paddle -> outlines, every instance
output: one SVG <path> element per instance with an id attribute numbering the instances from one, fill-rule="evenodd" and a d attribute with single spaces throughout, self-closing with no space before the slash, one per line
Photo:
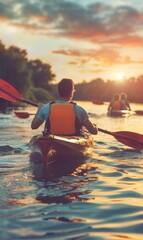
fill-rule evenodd
<path id="1" fill-rule="evenodd" d="M 134 112 L 138 115 L 143 115 L 143 110 L 135 110 Z"/>
<path id="2" fill-rule="evenodd" d="M 14 114 L 19 118 L 25 119 L 30 117 L 32 115 L 36 115 L 33 113 L 24 112 L 18 111 L 14 111 Z"/>
<path id="3" fill-rule="evenodd" d="M 104 133 L 107 134 L 111 135 L 117 139 L 120 142 L 130 147 L 137 149 L 142 149 L 143 147 L 143 135 L 137 133 L 126 131 L 111 132 L 100 128 L 98 128 L 99 131 Z M 38 107 L 38 104 L 32 102 L 23 98 L 20 94 L 13 86 L 1 79 L 0 80 L 0 97 L 6 99 L 6 100 L 14 102 L 19 101 L 29 104 L 33 106 Z"/>
<path id="4" fill-rule="evenodd" d="M 114 137 L 120 142 L 132 148 L 139 149 L 143 149 L 143 135 L 141 134 L 128 131 L 124 131 L 112 132 L 99 128 L 98 129 L 99 131 L 104 133 L 107 134 L 112 135 Z"/>
<path id="5" fill-rule="evenodd" d="M 21 102 L 32 105 L 36 107 L 39 105 L 29 100 L 24 99 L 18 91 L 11 85 L 7 82 L 1 79 L 0 80 L 0 97 L 9 101 L 14 102 L 20 101 Z"/>

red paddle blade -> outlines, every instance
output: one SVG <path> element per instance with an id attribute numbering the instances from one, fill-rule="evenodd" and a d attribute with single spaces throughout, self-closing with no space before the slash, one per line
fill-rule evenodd
<path id="1" fill-rule="evenodd" d="M 14 111 L 14 113 L 16 116 L 16 117 L 24 119 L 27 118 L 29 118 L 29 113 L 27 112 L 20 112 Z"/>
<path id="2" fill-rule="evenodd" d="M 103 105 L 104 103 L 102 100 L 98 99 L 94 99 L 91 101 L 95 104 L 99 105 Z"/>
<path id="3" fill-rule="evenodd" d="M 21 118 L 23 119 L 28 118 L 32 115 L 36 115 L 33 113 L 24 112 L 18 111 L 14 111 L 14 115 L 15 113 L 16 117 Z"/>
<path id="4" fill-rule="evenodd" d="M 1 90 L 1 87 L 0 90 L 0 98 L 13 102 L 16 102 L 17 101 L 16 98 L 14 98 Z"/>
<path id="5" fill-rule="evenodd" d="M 143 135 L 141 134 L 136 133 L 127 131 L 120 131 L 116 132 L 112 133 L 112 134 L 117 140 L 126 145 L 133 148 L 138 149 L 143 149 Z"/>
<path id="6" fill-rule="evenodd" d="M 22 97 L 18 91 L 11 85 L 7 82 L 1 79 L 0 80 L 0 98 L 1 98 L 5 99 L 9 101 L 16 102 L 18 100 L 22 100 Z"/>
<path id="7" fill-rule="evenodd" d="M 143 110 L 137 110 L 134 112 L 138 115 L 143 115 Z"/>

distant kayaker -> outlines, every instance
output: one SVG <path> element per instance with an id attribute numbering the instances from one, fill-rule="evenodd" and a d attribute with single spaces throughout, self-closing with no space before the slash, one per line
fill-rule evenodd
<path id="1" fill-rule="evenodd" d="M 124 107 L 124 105 L 121 100 L 120 95 L 121 94 L 115 94 L 112 99 L 109 105 L 108 110 L 109 111 L 118 110 L 122 110 Z"/>
<path id="2" fill-rule="evenodd" d="M 64 78 L 59 82 L 58 87 L 59 100 L 45 104 L 46 105 L 40 104 L 38 105 L 38 109 L 36 114 L 32 121 L 31 126 L 32 129 L 36 129 L 39 128 L 45 121 L 45 132 L 48 133 L 60 135 L 77 135 L 80 133 L 80 129 L 81 129 L 83 125 L 90 133 L 96 135 L 98 132 L 96 125 L 92 124 L 86 111 L 80 106 L 74 102 L 71 101 L 73 97 L 75 91 L 74 86 L 74 82 L 70 79 Z"/>
<path id="3" fill-rule="evenodd" d="M 129 102 L 127 98 L 127 94 L 125 93 L 121 93 L 120 98 L 123 105 L 122 110 L 129 110 L 130 112 L 131 108 Z"/>

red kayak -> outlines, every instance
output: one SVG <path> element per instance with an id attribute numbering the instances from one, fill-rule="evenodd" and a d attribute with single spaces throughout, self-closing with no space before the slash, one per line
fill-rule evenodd
<path id="1" fill-rule="evenodd" d="M 90 134 L 85 133 L 84 135 L 78 136 L 67 136 L 49 135 L 43 136 L 42 134 L 33 137 L 30 142 L 30 148 L 32 151 L 32 161 L 36 163 L 43 163 L 44 168 L 51 174 L 51 172 L 67 172 L 71 171 L 72 172 L 75 168 L 83 163 L 85 159 L 91 155 L 93 145 L 94 141 L 93 136 Z"/>

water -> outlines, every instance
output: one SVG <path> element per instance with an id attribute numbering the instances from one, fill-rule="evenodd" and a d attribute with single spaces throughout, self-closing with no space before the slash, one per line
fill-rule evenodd
<path id="1" fill-rule="evenodd" d="M 47 180 L 39 180 L 33 173 L 30 163 L 30 151 L 28 143 L 32 136 L 42 131 L 42 128 L 35 131 L 30 130 L 30 124 L 32 117 L 25 119 L 18 119 L 13 114 L 0 114 L 0 194 L 0 235 L 2 240 L 29 239 L 48 239 L 61 240 L 65 239 L 69 240 L 78 239 L 88 240 L 92 239 L 101 240 L 115 240 L 124 239 L 139 240 L 143 238 L 143 153 L 130 149 L 118 141 L 112 136 L 100 132 L 95 138 L 95 145 L 93 151 L 93 156 L 87 159 L 85 164 L 69 175 Z M 111 118 L 106 115 L 107 105 L 98 106 L 88 102 L 80 104 L 88 111 L 92 121 L 102 128 L 111 131 L 127 130 L 139 133 L 143 133 L 142 123 L 143 116 L 134 115 L 124 118 Z M 136 110 L 138 109 L 143 110 L 143 105 L 132 104 L 132 109 Z M 30 112 L 36 110 L 31 108 Z"/>

